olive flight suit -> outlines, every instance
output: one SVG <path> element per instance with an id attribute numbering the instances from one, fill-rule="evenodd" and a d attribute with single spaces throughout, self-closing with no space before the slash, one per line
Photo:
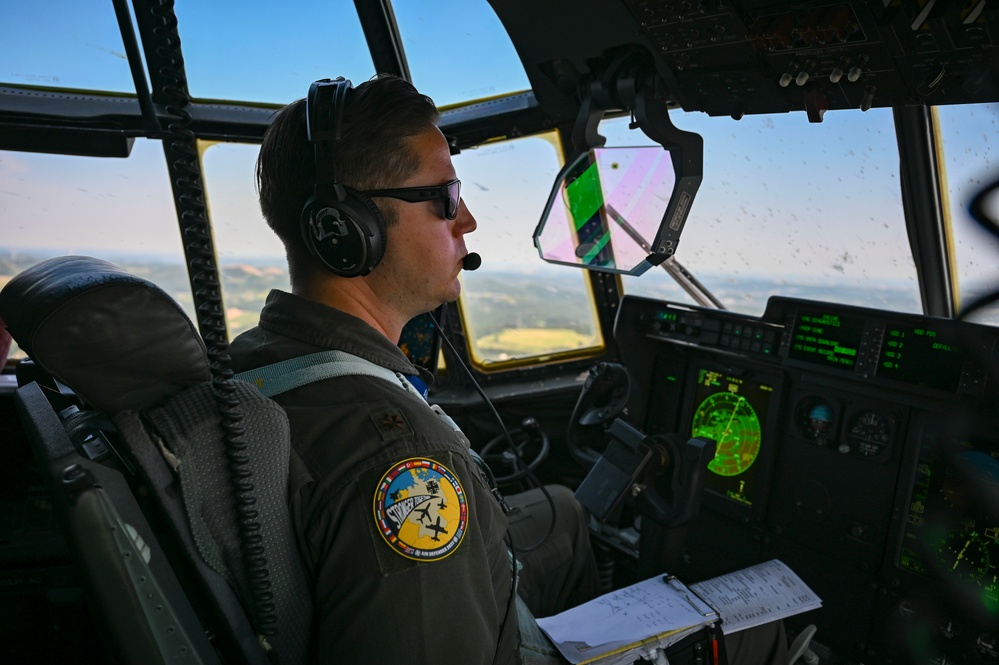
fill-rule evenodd
<path id="1" fill-rule="evenodd" d="M 273 397 L 288 413 L 293 447 L 289 488 L 292 519 L 315 594 L 319 656 L 322 663 L 421 663 L 504 664 L 517 662 L 518 629 L 509 551 L 506 543 L 507 519 L 472 459 L 466 437 L 413 392 L 374 376 L 348 375 L 309 383 Z M 239 336 L 230 347 L 233 369 L 239 372 L 327 350 L 340 350 L 398 373 L 413 375 L 418 371 L 392 342 L 359 319 L 313 301 L 276 290 L 269 295 L 258 326 Z M 552 546 L 564 552 L 574 544 L 562 538 Z"/>

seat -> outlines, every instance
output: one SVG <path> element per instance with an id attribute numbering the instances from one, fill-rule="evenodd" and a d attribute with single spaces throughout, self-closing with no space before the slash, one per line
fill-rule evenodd
<path id="1" fill-rule="evenodd" d="M 14 277 L 0 292 L 0 318 L 38 369 L 22 363 L 15 400 L 38 465 L 43 471 L 99 627 L 105 628 L 105 645 L 111 656 L 121 662 L 196 662 L 305 663 L 312 653 L 312 601 L 286 507 L 290 432 L 284 410 L 249 385 L 213 375 L 201 337 L 178 304 L 156 286 L 109 263 L 88 257 L 61 257 L 43 262 Z"/>

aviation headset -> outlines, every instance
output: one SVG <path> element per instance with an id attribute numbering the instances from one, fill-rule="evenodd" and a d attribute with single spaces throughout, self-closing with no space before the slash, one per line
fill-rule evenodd
<path id="1" fill-rule="evenodd" d="M 310 253 L 321 261 L 334 274 L 344 277 L 362 276 L 371 272 L 382 259 L 385 249 L 385 222 L 378 208 L 368 196 L 345 186 L 337 180 L 334 163 L 336 144 L 340 138 L 343 113 L 347 95 L 352 88 L 351 82 L 339 76 L 336 80 L 322 79 L 311 84 L 306 103 L 306 126 L 308 139 L 314 145 L 315 173 L 314 195 L 307 200 L 301 214 L 301 231 L 304 242 Z"/>

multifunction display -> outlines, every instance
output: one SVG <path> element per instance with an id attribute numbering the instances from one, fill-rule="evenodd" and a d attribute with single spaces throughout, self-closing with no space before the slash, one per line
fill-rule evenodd
<path id="1" fill-rule="evenodd" d="M 697 371 L 697 381 L 693 391 L 693 410 L 691 416 L 691 436 L 712 438 L 717 442 L 716 455 L 708 466 L 710 472 L 706 482 L 707 488 L 749 507 L 756 501 L 760 489 L 761 456 L 765 451 L 765 425 L 774 387 L 747 376 L 733 376 L 721 371 L 705 368 Z"/>
<path id="2" fill-rule="evenodd" d="M 939 327 L 899 324 L 890 324 L 886 328 L 881 348 L 876 372 L 876 376 L 951 392 L 956 391 L 960 381 L 963 364 L 963 357 L 960 346 L 949 332 Z"/>
<path id="3" fill-rule="evenodd" d="M 847 371 L 853 371 L 857 363 L 865 320 L 830 312 L 800 310 L 797 315 L 794 324 L 788 358 L 796 360 Z"/>
<path id="4" fill-rule="evenodd" d="M 850 375 L 858 379 L 892 387 L 905 383 L 923 394 L 930 391 L 981 399 L 987 391 L 999 391 L 998 377 L 989 375 L 999 348 L 999 336 L 995 327 L 949 319 L 884 311 L 775 296 L 769 299 L 763 322 L 783 321 L 784 327 L 780 351 L 782 356 L 797 366 L 804 364 L 817 369 Z"/>

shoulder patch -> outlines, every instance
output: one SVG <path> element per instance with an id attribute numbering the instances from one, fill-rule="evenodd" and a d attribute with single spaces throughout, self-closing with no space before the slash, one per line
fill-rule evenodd
<path id="1" fill-rule="evenodd" d="M 433 460 L 424 458 L 411 458 L 395 464 L 383 475 L 376 488 L 373 505 L 376 526 L 383 539 L 393 551 L 411 560 L 428 562 L 443 559 L 457 550 L 467 530 L 468 516 L 467 497 L 457 477 L 445 466 Z"/>

